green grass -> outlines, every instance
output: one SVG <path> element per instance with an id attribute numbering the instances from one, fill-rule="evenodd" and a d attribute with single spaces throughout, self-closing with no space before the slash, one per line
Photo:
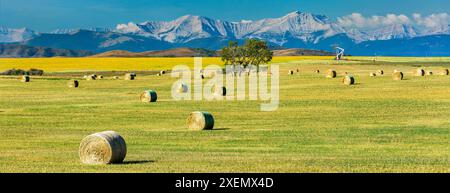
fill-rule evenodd
<path id="1" fill-rule="evenodd" d="M 136 81 L 113 80 L 81 81 L 79 89 L 71 89 L 66 86 L 68 74 L 54 74 L 50 77 L 34 78 L 28 84 L 6 77 L 0 78 L 0 172 L 450 172 L 450 76 L 413 77 L 410 72 L 415 68 L 409 63 L 382 65 L 333 65 L 339 75 L 345 71 L 355 75 L 357 84 L 349 87 L 340 82 L 341 75 L 336 79 L 327 79 L 312 72 L 318 68 L 323 72 L 331 66 L 325 65 L 302 64 L 294 62 L 281 66 L 280 91 L 280 108 L 274 112 L 260 112 L 259 107 L 260 101 L 186 101 L 180 102 L 172 101 L 170 94 L 171 85 L 176 80 L 168 76 L 158 77 L 151 75 L 140 75 Z M 107 130 L 118 131 L 127 141 L 128 152 L 124 164 L 99 166 L 82 165 L 78 157 L 78 146 L 83 137 L 89 134 Z M 215 131 L 191 131 L 186 128 L 185 120 L 191 111 L 209 111 L 215 116 Z M 150 104 L 141 103 L 138 99 L 141 91 L 152 88 L 158 92 L 158 102 Z M 406 72 L 406 81 L 393 81 L 390 75 L 394 68 Z M 369 77 L 369 73 L 383 67 L 387 75 L 380 77 Z M 288 69 L 300 69 L 300 74 L 287 76 Z"/>

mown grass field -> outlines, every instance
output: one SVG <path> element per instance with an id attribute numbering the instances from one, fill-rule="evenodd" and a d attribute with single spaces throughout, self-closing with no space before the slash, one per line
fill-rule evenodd
<path id="1" fill-rule="evenodd" d="M 0 70 L 12 68 L 41 68 L 51 73 L 43 77 L 32 77 L 31 83 L 21 83 L 17 78 L 0 76 L 0 172 L 450 172 L 450 76 L 438 76 L 414 77 L 411 72 L 418 66 L 424 66 L 429 70 L 437 70 L 443 67 L 450 67 L 450 58 L 377 58 L 377 63 L 368 57 L 352 57 L 350 61 L 338 63 L 327 58 L 300 57 L 284 57 L 275 59 L 274 63 L 280 64 L 280 105 L 278 110 L 273 112 L 260 112 L 260 101 L 173 101 L 170 92 L 172 83 L 177 80 L 167 75 L 160 77 L 139 73 L 136 81 L 112 80 L 108 75 L 104 80 L 90 81 L 80 80 L 80 89 L 67 88 L 68 79 L 79 78 L 83 73 L 68 73 L 88 70 L 109 71 L 138 71 L 168 69 L 179 63 L 192 64 L 192 58 L 176 59 L 169 58 L 157 59 L 0 59 Z M 107 130 L 118 131 L 127 141 L 128 152 L 124 164 L 94 166 L 81 164 L 78 155 L 79 143 L 86 135 Z M 214 115 L 216 131 L 192 131 L 187 129 L 185 122 L 189 113 L 198 110 L 209 111 Z M 140 92 L 151 88 L 158 92 L 158 103 L 145 104 L 139 101 Z M 343 72 L 348 72 L 356 76 L 356 85 L 344 86 L 340 81 Z M 326 79 L 323 74 L 314 74 L 315 69 L 319 69 L 323 72 L 330 68 L 337 70 L 339 76 L 335 79 Z M 394 68 L 405 72 L 406 79 L 402 81 L 392 81 L 391 74 Z M 369 73 L 384 68 L 385 76 L 369 77 Z M 288 70 L 298 68 L 301 72 L 291 76 L 287 75 Z M 214 63 L 221 60 L 209 57 L 204 63 Z"/>

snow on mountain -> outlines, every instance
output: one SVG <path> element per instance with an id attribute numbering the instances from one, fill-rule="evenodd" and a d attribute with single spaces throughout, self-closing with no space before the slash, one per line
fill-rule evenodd
<path id="1" fill-rule="evenodd" d="M 71 34 L 76 33 L 81 30 L 84 30 L 96 32 L 108 32 L 112 31 L 112 30 L 108 28 L 104 28 L 90 27 L 91 28 L 81 29 L 83 28 L 69 29 L 58 29 L 54 30 L 49 34 Z"/>
<path id="2" fill-rule="evenodd" d="M 357 42 L 370 41 L 395 39 L 410 38 L 421 36 L 420 32 L 411 25 L 399 24 L 394 24 L 386 26 L 380 28 L 363 30 L 354 28 L 344 29 L 345 33 L 351 38 Z"/>
<path id="3" fill-rule="evenodd" d="M 263 39 L 275 44 L 282 45 L 292 39 L 300 40 L 306 43 L 317 43 L 324 39 L 340 34 L 345 34 L 356 42 L 397 39 L 400 38 L 409 38 L 427 35 L 446 34 L 450 34 L 449 26 L 441 26 L 435 29 L 419 30 L 408 24 L 394 24 L 373 29 L 364 29 L 344 27 L 332 21 L 327 17 L 323 15 L 318 15 L 296 11 L 279 18 L 264 19 L 256 21 L 243 20 L 238 22 L 231 22 L 216 20 L 204 17 L 187 15 L 172 21 L 164 22 L 158 22 L 150 21 L 138 24 L 132 23 L 117 25 L 115 32 L 128 33 L 154 38 L 172 43 L 185 43 L 196 39 L 213 38 L 243 39 L 250 38 L 254 38 Z"/>
<path id="4" fill-rule="evenodd" d="M 6 43 L 19 42 L 27 40 L 32 38 L 38 35 L 38 33 L 34 32 L 34 31 L 27 28 L 13 29 L 5 27 L 1 26 L 3 27 L 0 27 L 0 42 Z"/>
<path id="5" fill-rule="evenodd" d="M 328 37 L 342 31 L 325 16 L 309 14 L 309 13 L 294 12 L 280 18 L 264 19 L 257 21 L 251 21 L 245 20 L 238 22 L 231 22 L 216 20 L 204 17 L 187 15 L 172 21 L 166 22 L 145 22 L 140 24 L 130 23 L 117 25 L 116 32 L 129 33 L 155 38 L 173 43 L 183 43 L 197 39 L 217 37 L 236 39 L 254 38 L 265 39 L 274 43 L 283 44 L 286 33 L 293 35 L 293 37 L 307 41 L 314 41 L 317 37 L 312 33 L 323 32 L 321 36 Z"/>

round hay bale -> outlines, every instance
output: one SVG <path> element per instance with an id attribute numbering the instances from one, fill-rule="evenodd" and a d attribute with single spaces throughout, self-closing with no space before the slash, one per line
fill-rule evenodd
<path id="1" fill-rule="evenodd" d="M 102 79 L 105 78 L 101 75 L 100 75 L 96 78 L 98 79 Z"/>
<path id="2" fill-rule="evenodd" d="M 140 96 L 140 100 L 143 102 L 156 102 L 157 100 L 157 95 L 156 91 L 152 90 L 146 90 L 148 91 L 144 91 Z"/>
<path id="3" fill-rule="evenodd" d="M 213 88 L 213 93 L 215 93 L 217 95 L 222 96 L 226 96 L 227 90 L 226 91 L 226 87 L 223 86 L 221 87 L 214 85 Z"/>
<path id="4" fill-rule="evenodd" d="M 420 68 L 416 70 L 415 75 L 418 76 L 424 76 L 425 75 L 425 71 L 421 68 Z"/>
<path id="5" fill-rule="evenodd" d="M 161 76 L 162 75 L 166 74 L 166 71 L 162 70 L 163 71 L 160 71 Z"/>
<path id="6" fill-rule="evenodd" d="M 121 163 L 125 158 L 127 150 L 125 140 L 117 133 L 113 131 L 106 131 L 104 132 L 96 133 L 88 136 L 83 139 L 80 144 L 79 151 L 79 156 L 82 163 L 87 164 L 104 164 Z"/>
<path id="7" fill-rule="evenodd" d="M 87 79 L 87 77 L 89 76 L 85 75 L 84 74 L 83 79 Z"/>
<path id="8" fill-rule="evenodd" d="M 25 75 L 21 77 L 21 82 L 30 82 L 30 76 L 29 75 Z"/>
<path id="9" fill-rule="evenodd" d="M 337 74 L 335 70 L 329 69 L 326 73 L 326 77 L 329 78 L 336 78 Z"/>
<path id="10" fill-rule="evenodd" d="M 190 90 L 189 89 L 188 85 L 187 85 L 183 83 L 182 85 L 181 83 L 177 90 L 179 94 L 180 93 L 186 93 Z"/>
<path id="11" fill-rule="evenodd" d="M 352 75 L 348 75 L 343 78 L 343 83 L 346 85 L 353 85 L 355 84 L 355 80 L 353 76 Z"/>
<path id="12" fill-rule="evenodd" d="M 428 71 L 427 70 L 426 75 L 429 76 L 433 75 L 433 72 L 432 71 Z"/>
<path id="13" fill-rule="evenodd" d="M 316 70 L 315 73 L 319 74 L 320 72 L 320 70 Z"/>
<path id="14" fill-rule="evenodd" d="M 161 74 L 159 73 L 157 74 L 155 75 L 157 76 L 161 76 Z"/>
<path id="15" fill-rule="evenodd" d="M 377 71 L 378 75 L 384 75 L 384 70 L 381 69 Z"/>
<path id="16" fill-rule="evenodd" d="M 136 74 L 134 73 L 128 73 L 126 74 L 125 75 L 125 80 L 135 80 L 136 76 Z"/>
<path id="17" fill-rule="evenodd" d="M 79 86 L 79 81 L 77 80 L 72 80 L 68 82 L 68 86 L 71 88 L 78 88 Z"/>
<path id="18" fill-rule="evenodd" d="M 96 76 L 92 75 L 88 75 L 86 78 L 86 80 L 90 81 L 91 80 L 96 80 Z"/>
<path id="19" fill-rule="evenodd" d="M 397 71 L 395 72 L 394 72 L 392 76 L 393 78 L 393 80 L 403 80 L 404 76 L 402 72 L 398 71 Z"/>
<path id="20" fill-rule="evenodd" d="M 370 75 L 369 73 L 370 77 L 376 77 L 377 76 L 376 73 L 370 73 Z"/>
<path id="21" fill-rule="evenodd" d="M 289 70 L 289 73 L 287 74 L 292 75 L 294 74 L 294 71 L 293 70 Z"/>
<path id="22" fill-rule="evenodd" d="M 441 69 L 439 73 L 441 75 L 449 75 L 449 70 L 447 69 Z"/>
<path id="23" fill-rule="evenodd" d="M 114 76 L 113 78 L 114 80 L 118 80 L 120 78 L 118 76 Z"/>
<path id="24" fill-rule="evenodd" d="M 214 126 L 214 119 L 212 115 L 210 113 L 206 112 L 192 112 L 187 119 L 187 125 L 189 129 L 196 130 L 212 130 Z"/>

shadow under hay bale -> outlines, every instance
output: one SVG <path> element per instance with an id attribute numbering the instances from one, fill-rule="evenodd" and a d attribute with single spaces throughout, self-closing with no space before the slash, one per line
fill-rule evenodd
<path id="1" fill-rule="evenodd" d="M 393 80 L 403 80 L 404 78 L 404 74 L 403 73 L 399 71 L 395 71 L 392 76 L 393 78 Z"/>
<path id="2" fill-rule="evenodd" d="M 148 91 L 144 91 L 140 96 L 140 100 L 143 102 L 156 102 L 157 100 L 157 95 L 156 91 L 152 90 L 146 90 Z"/>
<path id="3" fill-rule="evenodd" d="M 72 80 L 68 82 L 69 89 L 70 88 L 78 88 L 79 86 L 79 81 L 77 80 Z"/>
<path id="4" fill-rule="evenodd" d="M 106 131 L 104 132 L 96 133 L 88 136 L 83 139 L 80 144 L 79 151 L 79 156 L 82 163 L 87 164 L 106 164 L 121 163 L 125 159 L 127 151 L 125 140 L 117 133 L 113 131 Z"/>
<path id="5" fill-rule="evenodd" d="M 212 115 L 210 113 L 206 112 L 202 112 L 196 111 L 198 112 L 194 112 L 190 113 L 189 117 L 188 117 L 186 122 L 189 129 L 196 130 L 212 130 L 214 127 L 214 119 Z"/>
<path id="6" fill-rule="evenodd" d="M 21 82 L 30 82 L 30 76 L 26 75 L 25 75 L 21 77 Z"/>
<path id="7" fill-rule="evenodd" d="M 349 85 L 353 85 L 355 84 L 355 80 L 354 76 L 350 75 L 348 75 L 344 77 L 342 81 L 344 83 L 342 84 Z"/>
<path id="8" fill-rule="evenodd" d="M 326 72 L 326 78 L 336 78 L 337 74 L 338 73 L 334 70 L 330 69 Z"/>

